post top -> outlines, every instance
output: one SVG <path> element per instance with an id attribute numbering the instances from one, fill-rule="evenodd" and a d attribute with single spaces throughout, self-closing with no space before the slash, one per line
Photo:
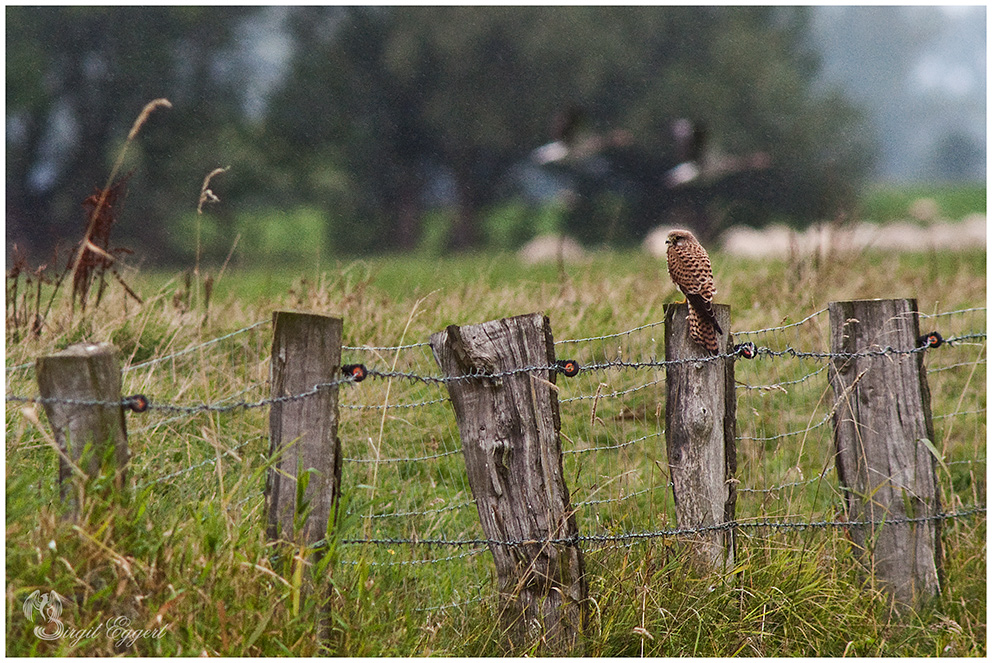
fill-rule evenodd
<path id="1" fill-rule="evenodd" d="M 112 354 L 116 352 L 116 348 L 112 344 L 104 342 L 92 343 L 86 342 L 71 345 L 64 349 L 52 355 L 58 357 L 87 357 Z"/>

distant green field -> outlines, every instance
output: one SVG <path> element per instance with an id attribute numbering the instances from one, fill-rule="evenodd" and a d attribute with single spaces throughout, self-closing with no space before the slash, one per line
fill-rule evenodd
<path id="1" fill-rule="evenodd" d="M 985 213 L 987 193 L 985 184 L 947 184 L 881 185 L 869 187 L 861 197 L 861 214 L 867 220 L 879 222 L 909 219 L 909 209 L 913 202 L 921 198 L 930 198 L 936 202 L 940 217 L 954 220 L 958 220 L 972 213 Z"/>
<path id="2" fill-rule="evenodd" d="M 8 401 L 6 411 L 7 655 L 306 656 L 495 656 L 501 654 L 493 560 L 486 547 L 413 545 L 413 538 L 468 539 L 482 535 L 459 449 L 460 441 L 444 387 L 414 380 L 373 378 L 341 389 L 340 435 L 343 452 L 343 516 L 330 536 L 338 542 L 321 561 L 308 551 L 266 541 L 263 498 L 268 452 L 268 409 L 192 412 L 159 410 L 127 415 L 133 486 L 120 495 L 88 496 L 78 525 L 59 521 L 58 460 L 42 407 Z M 664 355 L 663 304 L 678 299 L 662 262 L 638 252 L 601 252 L 581 264 L 524 266 L 511 254 L 479 254 L 443 259 L 392 257 L 254 270 L 204 268 L 198 277 L 172 273 L 124 274 L 145 303 L 128 300 L 113 280 L 101 306 L 74 312 L 64 296 L 58 299 L 39 338 L 11 324 L 12 287 L 8 281 L 7 396 L 38 393 L 31 361 L 75 341 L 113 341 L 127 366 L 122 390 L 167 405 L 251 403 L 268 397 L 272 310 L 288 309 L 340 316 L 344 321 L 344 361 L 428 376 L 440 372 L 423 341 L 452 323 L 466 324 L 537 311 L 548 314 L 556 340 L 587 339 L 558 346 L 557 354 L 585 365 L 605 359 L 645 360 Z M 942 600 L 913 614 L 894 615 L 881 592 L 867 587 L 842 529 L 780 532 L 748 529 L 738 537 L 737 567 L 720 579 L 689 573 L 674 541 L 662 538 L 585 549 L 591 608 L 584 653 L 593 656 L 986 656 L 986 520 L 983 514 L 943 522 L 944 586 Z M 750 260 L 712 253 L 718 302 L 730 304 L 735 338 L 776 349 L 829 350 L 826 305 L 833 300 L 913 296 L 924 315 L 921 326 L 947 337 L 979 335 L 926 353 L 943 505 L 948 512 L 984 503 L 986 492 L 986 313 L 986 262 L 984 249 L 961 253 L 915 254 L 856 253 L 791 260 Z M 559 379 L 565 474 L 581 534 L 649 532 L 674 526 L 674 509 L 666 475 L 664 371 L 609 369 Z M 832 399 L 824 360 L 784 357 L 737 361 L 738 519 L 833 521 L 843 501 L 833 464 Z M 43 642 L 21 610 L 34 590 L 66 596 L 61 621 L 77 629 L 92 628 L 122 614 L 137 628 L 169 628 L 118 652 L 104 635 Z M 308 592 L 303 579 L 313 571 L 328 585 Z M 20 282 L 18 308 L 31 307 L 31 292 Z M 371 538 L 408 542 L 382 545 L 340 543 Z M 321 647 L 315 624 L 324 615 L 329 636 Z M 203 283 L 208 274 L 215 283 L 208 301 Z"/>

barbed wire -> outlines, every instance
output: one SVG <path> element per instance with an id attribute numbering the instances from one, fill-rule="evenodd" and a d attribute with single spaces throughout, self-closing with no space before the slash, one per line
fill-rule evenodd
<path id="1" fill-rule="evenodd" d="M 485 600 L 485 596 L 480 595 L 480 596 L 463 601 L 450 604 L 446 604 L 437 606 L 433 606 L 422 608 L 414 608 L 414 612 L 430 612 L 454 608 L 458 608 Z"/>
<path id="2" fill-rule="evenodd" d="M 405 518 L 430 515 L 462 509 L 477 504 L 475 499 L 452 505 L 419 511 L 411 511 L 375 514 L 358 514 L 361 519 L 381 519 L 395 517 Z M 763 488 L 754 488 L 738 486 L 737 492 L 750 493 L 772 493 L 788 488 L 812 484 L 823 479 L 835 469 L 831 464 L 824 471 L 809 479 L 785 483 Z M 587 500 L 578 502 L 572 505 L 576 508 L 587 506 L 622 502 L 661 488 L 672 488 L 674 484 L 670 481 L 666 483 L 660 483 L 645 489 L 614 498 L 606 498 L 599 500 Z M 138 489 L 169 480 L 214 463 L 216 458 L 210 458 L 157 479 L 138 484 Z M 984 458 L 945 461 L 946 466 L 982 464 L 988 461 Z M 229 450 L 231 452 L 241 449 L 254 440 L 248 440 Z M 240 501 L 239 505 L 262 493 L 258 495 L 251 495 Z M 355 515 L 354 511 L 349 511 L 348 515 Z M 449 453 L 460 453 L 460 449 Z"/>
<path id="3" fill-rule="evenodd" d="M 987 364 L 987 359 L 979 359 L 975 361 L 965 362 L 932 368 L 927 368 L 927 375 L 965 366 L 973 366 L 977 364 Z"/>
<path id="4" fill-rule="evenodd" d="M 177 412 L 192 414 L 203 412 L 228 412 L 240 409 L 254 409 L 272 405 L 298 401 L 313 396 L 326 389 L 356 383 L 356 378 L 349 376 L 336 380 L 316 384 L 308 390 L 295 394 L 277 397 L 265 398 L 254 402 L 242 401 L 226 405 L 214 404 L 180 405 L 147 401 L 141 411 L 154 410 Z M 56 404 L 85 407 L 130 407 L 133 402 L 132 397 L 124 398 L 120 401 L 110 401 L 48 397 L 29 397 L 7 394 L 6 398 L 7 402 L 31 403 L 45 405 Z"/>
<path id="5" fill-rule="evenodd" d="M 421 401 L 410 403 L 402 403 L 379 405 L 361 405 L 339 404 L 340 408 L 344 409 L 364 411 L 378 411 L 394 409 L 406 409 L 424 407 L 436 404 L 449 402 L 450 398 L 438 398 L 429 400 Z"/>
<path id="6" fill-rule="evenodd" d="M 136 434 L 177 421 L 187 419 L 188 414 L 184 413 L 173 417 L 154 422 L 133 430 Z M 215 402 L 214 405 L 220 405 L 261 387 L 267 386 L 267 383 L 257 382 L 225 398 Z"/>
<path id="7" fill-rule="evenodd" d="M 476 500 L 472 499 L 458 504 L 421 511 L 398 512 L 377 514 L 360 514 L 361 519 L 378 519 L 394 517 L 405 517 L 430 515 L 457 510 L 476 504 Z M 355 512 L 349 511 L 349 516 Z"/>
<path id="8" fill-rule="evenodd" d="M 122 373 L 143 368 L 181 356 L 220 342 L 241 334 L 266 324 L 271 324 L 271 320 L 263 320 L 234 331 L 219 337 L 203 342 L 180 351 L 144 362 L 121 368 Z M 32 361 L 27 363 L 11 367 L 6 367 L 6 371 L 10 372 L 27 368 L 33 368 L 36 363 Z"/>
<path id="9" fill-rule="evenodd" d="M 737 493 L 747 493 L 766 494 L 780 491 L 784 489 L 789 488 L 808 485 L 822 480 L 834 470 L 834 466 L 830 465 L 821 472 L 809 479 L 785 483 L 764 488 L 753 488 L 737 486 Z"/>
<path id="10" fill-rule="evenodd" d="M 652 438 L 664 435 L 665 431 L 663 431 L 647 434 L 637 438 L 613 445 L 583 448 L 567 449 L 562 451 L 563 454 L 575 454 L 600 451 L 614 450 L 624 448 L 633 444 Z"/>
<path id="11" fill-rule="evenodd" d="M 191 414 L 202 412 L 227 412 L 239 409 L 252 409 L 279 403 L 291 402 L 316 395 L 320 390 L 358 382 L 354 376 L 346 376 L 340 379 L 318 384 L 304 392 L 285 396 L 268 398 L 253 402 L 243 401 L 227 405 L 211 404 L 181 405 L 149 402 L 146 409 L 170 411 Z M 495 380 L 530 373 L 552 373 L 562 371 L 558 365 L 533 365 L 486 373 L 477 373 L 455 376 L 423 375 L 411 372 L 393 371 L 383 371 L 372 368 L 367 369 L 367 376 L 382 379 L 402 379 L 434 385 L 445 385 L 462 381 L 483 380 Z M 850 360 L 858 358 L 911 355 L 927 351 L 930 347 L 925 345 L 907 349 L 896 349 L 891 346 L 847 352 L 805 351 L 788 346 L 781 351 L 762 346 L 755 348 L 755 356 Z M 697 357 L 663 360 L 634 361 L 619 359 L 584 365 L 578 368 L 579 373 L 613 369 L 666 369 L 670 367 L 704 363 L 737 358 L 737 351 Z M 114 407 L 129 404 L 128 398 L 118 402 L 48 397 L 31 397 L 7 394 L 5 399 L 9 402 L 27 402 L 41 404 L 58 404 L 82 406 Z M 986 338 L 986 332 L 977 332 L 961 336 L 953 337 L 944 340 L 949 346 L 962 340 L 976 338 Z M 644 388 L 639 386 L 632 389 Z"/>
<path id="12" fill-rule="evenodd" d="M 123 368 L 121 372 L 127 372 L 144 368 L 188 354 L 252 330 L 262 325 L 271 324 L 271 320 L 263 320 L 224 335 L 182 350 L 175 353 Z"/>
<path id="13" fill-rule="evenodd" d="M 606 498 L 598 500 L 587 500 L 578 502 L 573 505 L 576 509 L 587 506 L 591 506 L 612 503 L 619 503 L 647 493 L 655 491 L 661 488 L 670 488 L 674 486 L 673 482 L 657 484 L 648 488 L 637 491 L 615 498 Z"/>
<path id="14" fill-rule="evenodd" d="M 629 335 L 641 330 L 665 324 L 663 320 L 649 323 L 620 332 L 597 336 L 575 339 L 566 339 L 555 342 L 555 346 L 561 345 L 581 343 L 616 338 Z"/>
<path id="15" fill-rule="evenodd" d="M 985 413 L 988 410 L 985 408 L 981 408 L 976 410 L 965 411 L 950 413 L 939 415 L 933 415 L 932 418 L 933 420 L 946 418 L 951 417 Z"/>
<path id="16" fill-rule="evenodd" d="M 643 384 L 623 390 L 617 390 L 607 393 L 590 394 L 560 399 L 558 403 L 566 403 L 584 400 L 593 400 L 605 398 L 614 398 L 632 393 L 652 386 L 664 382 L 664 377 L 658 379 L 649 381 Z"/>
<path id="17" fill-rule="evenodd" d="M 953 512 L 940 512 L 929 516 L 907 517 L 871 520 L 793 521 L 760 520 L 732 521 L 711 525 L 640 532 L 630 532 L 619 534 L 574 535 L 569 537 L 551 537 L 544 539 L 523 539 L 497 540 L 485 538 L 457 539 L 435 538 L 380 538 L 342 539 L 340 543 L 348 545 L 378 545 L 479 546 L 486 545 L 490 546 L 519 547 L 530 545 L 596 543 L 604 542 L 639 541 L 741 530 L 768 529 L 786 531 L 799 531 L 825 529 L 846 529 L 917 524 L 963 518 L 986 512 L 986 506 L 972 506 Z M 326 540 L 311 545 L 316 548 L 326 546 Z"/>
<path id="18" fill-rule="evenodd" d="M 205 466 L 213 464 L 217 462 L 217 457 L 212 457 L 188 467 L 161 477 L 138 484 L 137 487 L 139 489 L 158 484 L 188 473 Z M 223 452 L 220 457 L 222 458 L 231 455 L 254 440 L 247 440 Z"/>
<path id="19" fill-rule="evenodd" d="M 367 345 L 361 346 L 342 346 L 342 350 L 355 351 L 364 351 L 387 352 L 411 349 L 421 347 L 430 347 L 430 342 L 419 342 L 411 344 L 392 346 L 371 346 Z"/>
<path id="20" fill-rule="evenodd" d="M 738 381 L 737 385 L 742 387 L 746 390 L 763 390 L 767 391 L 802 383 L 823 372 L 828 367 L 825 365 L 818 369 L 797 379 L 779 382 L 778 383 L 763 385 L 751 385 Z"/>
<path id="21" fill-rule="evenodd" d="M 803 429 L 778 434 L 773 436 L 765 437 L 758 437 L 746 435 L 737 436 L 735 439 L 738 441 L 748 440 L 762 442 L 772 441 L 792 436 L 810 432 L 827 424 L 832 418 L 832 413 L 828 413 L 822 420 L 817 423 L 810 425 Z"/>
<path id="22" fill-rule="evenodd" d="M 987 311 L 987 307 L 974 307 L 972 308 L 958 309 L 953 311 L 943 312 L 932 314 L 928 314 L 921 312 L 917 313 L 921 318 L 934 318 L 959 314 L 968 312 Z"/>
<path id="23" fill-rule="evenodd" d="M 385 464 L 390 463 L 413 462 L 417 462 L 436 459 L 448 456 L 462 453 L 462 448 L 451 450 L 431 455 L 414 457 L 378 458 L 357 458 L 343 457 L 342 460 L 347 462 L 375 464 L 380 463 Z"/>
<path id="24" fill-rule="evenodd" d="M 136 370 L 190 353 L 207 346 L 214 344 L 264 325 L 271 324 L 271 320 L 261 320 L 250 325 L 175 353 L 123 368 L 122 371 Z M 630 335 L 638 331 L 662 325 L 664 320 L 648 323 L 619 332 L 589 337 L 556 341 L 555 345 L 574 344 L 621 337 Z M 411 344 L 378 346 L 365 345 L 359 346 L 342 345 L 342 350 L 361 352 L 371 351 L 384 352 L 404 350 L 430 346 L 430 342 L 420 342 Z M 753 330 L 734 331 L 734 335 L 752 335 L 779 331 L 799 326 L 829 310 L 822 308 L 797 322 L 779 326 Z M 987 307 L 974 307 L 930 314 L 918 312 L 919 317 L 929 319 L 969 312 L 986 311 Z M 7 373 L 34 367 L 35 362 L 31 361 L 19 365 L 4 367 Z"/>
<path id="25" fill-rule="evenodd" d="M 372 560 L 357 561 L 355 560 L 340 560 L 339 563 L 353 566 L 363 564 L 370 566 L 404 566 L 434 564 L 459 560 L 486 552 L 487 548 L 477 548 L 459 554 L 440 558 L 430 559 L 403 560 L 383 562 Z"/>
<path id="26" fill-rule="evenodd" d="M 810 320 L 828 311 L 828 308 L 822 308 L 797 322 L 775 327 L 771 327 L 762 329 L 746 331 L 738 331 L 732 332 L 736 335 L 754 335 L 779 331 L 803 325 Z"/>
<path id="27" fill-rule="evenodd" d="M 659 320 L 641 325 L 622 331 L 603 335 L 572 339 L 563 339 L 555 342 L 555 346 L 606 340 L 631 335 L 639 331 L 663 325 L 665 320 Z M 803 325 L 810 320 L 828 311 L 828 308 L 822 308 L 797 322 L 763 329 L 735 331 L 734 335 L 752 335 L 779 331 Z M 430 346 L 429 341 L 411 344 L 390 346 L 343 346 L 343 350 L 366 351 L 396 351 Z M 919 313 L 920 317 L 927 318 L 932 318 L 976 311 L 985 311 L 986 307 L 975 307 L 934 314 Z"/>

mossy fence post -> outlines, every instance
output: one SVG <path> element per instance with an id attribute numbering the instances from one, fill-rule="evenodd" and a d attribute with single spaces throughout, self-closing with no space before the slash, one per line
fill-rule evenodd
<path id="1" fill-rule="evenodd" d="M 916 299 L 830 302 L 829 312 L 833 357 L 829 373 L 835 396 L 833 421 L 838 475 L 844 492 L 849 522 L 868 521 L 878 524 L 850 527 L 854 550 L 870 574 L 898 604 L 917 606 L 940 593 L 939 578 L 941 561 L 940 521 L 933 517 L 940 512 L 930 394 L 923 361 L 924 352 L 913 352 L 920 334 Z"/>
<path id="2" fill-rule="evenodd" d="M 530 314 L 461 327 L 453 325 L 431 336 L 430 343 L 435 357 L 444 374 L 453 379 L 447 383 L 460 434 L 467 475 L 498 574 L 500 613 L 508 651 L 515 651 L 540 639 L 545 654 L 581 654 L 580 635 L 585 622 L 587 589 L 576 521 L 563 475 L 553 336 L 548 319 L 543 314 Z"/>
<path id="3" fill-rule="evenodd" d="M 674 364 L 666 365 L 666 444 L 679 529 L 717 528 L 712 531 L 680 537 L 689 547 L 694 563 L 705 571 L 725 571 L 734 565 L 735 532 L 732 528 L 720 529 L 721 525 L 734 522 L 736 502 L 736 405 L 733 357 L 704 360 L 711 355 L 689 338 L 687 321 L 688 303 L 665 305 L 665 360 Z M 730 306 L 714 304 L 716 319 L 724 331 L 719 343 L 721 355 L 730 353 Z"/>
<path id="4" fill-rule="evenodd" d="M 337 436 L 338 416 L 338 389 L 336 381 L 340 380 L 341 343 L 343 324 L 340 318 L 275 310 L 273 317 L 273 340 L 270 371 L 272 403 L 270 407 L 270 458 L 275 458 L 268 472 L 265 492 L 269 538 L 312 544 L 323 540 L 329 525 L 333 520 L 340 493 L 341 467 L 340 443 Z M 300 483 L 305 474 L 305 491 Z"/>
<path id="5" fill-rule="evenodd" d="M 86 479 L 91 478 L 103 469 L 114 472 L 114 486 L 119 489 L 124 487 L 129 454 L 121 393 L 121 372 L 116 349 L 108 343 L 80 343 L 54 354 L 37 358 L 36 373 L 40 393 L 59 448 L 59 479 L 61 500 L 70 504 L 65 516 L 74 518 L 78 515 L 82 490 Z M 77 474 L 78 488 L 75 495 L 69 489 L 73 472 Z M 103 468 L 104 460 L 113 464 L 113 468 Z"/>

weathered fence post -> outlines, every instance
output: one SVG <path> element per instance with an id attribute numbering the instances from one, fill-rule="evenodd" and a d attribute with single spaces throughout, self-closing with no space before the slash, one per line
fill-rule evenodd
<path id="1" fill-rule="evenodd" d="M 555 365 L 553 337 L 548 319 L 543 314 L 530 314 L 463 327 L 452 325 L 430 337 L 434 357 L 447 377 L 460 378 L 447 383 L 459 428 L 467 473 L 484 532 L 495 561 L 500 590 L 500 610 L 511 650 L 541 637 L 551 654 L 579 653 L 580 635 L 585 621 L 587 589 L 575 517 L 563 476 L 556 370 L 538 370 Z M 522 542 L 508 546 L 499 542 Z"/>
<path id="2" fill-rule="evenodd" d="M 277 457 L 268 473 L 265 492 L 268 518 L 268 536 L 312 544 L 322 540 L 334 515 L 340 490 L 341 462 L 340 444 L 337 435 L 338 413 L 338 386 L 329 384 L 340 378 L 342 319 L 324 316 L 281 311 L 273 313 L 274 332 L 270 370 L 272 398 L 300 397 L 272 403 L 270 411 L 270 456 Z M 309 475 L 302 501 L 308 504 L 309 513 L 304 521 L 298 510 L 298 482 L 303 474 Z"/>
<path id="3" fill-rule="evenodd" d="M 54 399 L 43 404 L 54 431 L 55 439 L 61 452 L 59 462 L 60 497 L 71 505 L 67 515 L 76 517 L 80 505 L 76 496 L 69 493 L 69 481 L 74 466 L 89 478 L 100 471 L 102 463 L 112 449 L 116 488 L 124 485 L 129 455 L 121 394 L 121 373 L 115 347 L 105 343 L 80 343 L 54 354 L 37 359 L 36 372 L 41 399 Z M 94 405 L 86 403 L 101 403 L 105 405 Z"/>
<path id="4" fill-rule="evenodd" d="M 679 529 L 694 529 L 720 525 L 734 521 L 736 501 L 736 406 L 733 358 L 721 358 L 700 362 L 673 363 L 666 367 L 666 444 Z M 691 542 L 692 558 L 705 570 L 726 570 L 733 566 L 735 537 L 734 529 L 728 528 L 696 534 L 685 538 Z M 686 319 L 688 304 L 667 304 L 665 308 L 665 357 L 668 362 L 710 357 L 709 353 L 689 337 Z M 730 308 L 726 305 L 713 304 L 717 320 L 725 332 L 719 342 L 721 355 L 730 352 Z"/>
<path id="5" fill-rule="evenodd" d="M 855 551 L 867 568 L 898 603 L 916 605 L 939 593 L 940 543 L 940 520 L 930 518 L 941 511 L 936 479 L 936 462 L 930 447 L 935 443 L 930 408 L 930 395 L 921 352 L 909 353 L 916 348 L 919 331 L 916 299 L 831 302 L 829 308 L 833 357 L 829 372 L 836 399 L 833 418 L 838 475 L 845 492 L 848 520 L 879 523 L 849 528 Z M 926 519 L 907 523 L 905 519 Z"/>

